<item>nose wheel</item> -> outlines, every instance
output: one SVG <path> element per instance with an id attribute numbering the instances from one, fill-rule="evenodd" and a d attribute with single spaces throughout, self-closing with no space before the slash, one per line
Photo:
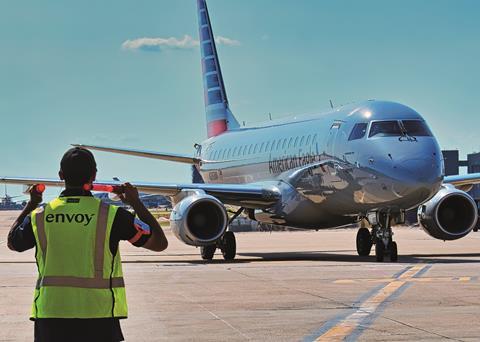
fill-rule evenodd
<path id="1" fill-rule="evenodd" d="M 398 254 L 397 243 L 394 241 L 390 241 L 387 247 L 384 243 L 383 241 L 378 241 L 375 246 L 375 251 L 376 261 L 379 262 L 383 262 L 386 255 L 388 255 L 390 259 L 391 262 L 397 262 L 398 260 Z"/>
<path id="2" fill-rule="evenodd" d="M 398 258 L 398 252 L 397 243 L 393 239 L 393 233 L 390 224 L 390 219 L 388 214 L 387 214 L 383 223 L 373 226 L 372 233 L 373 239 L 373 243 L 375 243 L 375 256 L 377 262 L 383 262 L 385 257 L 388 256 L 391 262 L 397 262 Z"/>

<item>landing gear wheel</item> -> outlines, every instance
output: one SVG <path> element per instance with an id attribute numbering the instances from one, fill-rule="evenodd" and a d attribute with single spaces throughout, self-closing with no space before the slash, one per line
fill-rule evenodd
<path id="1" fill-rule="evenodd" d="M 390 261 L 393 262 L 397 262 L 398 258 L 398 254 L 397 243 L 393 241 L 390 244 L 389 249 L 390 257 Z"/>
<path id="2" fill-rule="evenodd" d="M 216 249 L 216 245 L 207 245 L 209 246 L 204 246 L 200 247 L 201 255 L 202 259 L 205 260 L 212 260 L 214 256 Z"/>
<path id="3" fill-rule="evenodd" d="M 375 245 L 375 251 L 376 261 L 378 262 L 382 262 L 384 261 L 385 247 L 382 241 L 377 241 Z"/>
<path id="4" fill-rule="evenodd" d="M 361 256 L 367 256 L 370 254 L 372 246 L 372 237 L 368 229 L 366 228 L 360 228 L 357 233 L 356 242 L 356 246 L 358 255 Z"/>
<path id="5" fill-rule="evenodd" d="M 222 238 L 221 245 L 222 254 L 225 260 L 232 260 L 235 258 L 236 252 L 236 240 L 233 232 L 227 231 Z"/>

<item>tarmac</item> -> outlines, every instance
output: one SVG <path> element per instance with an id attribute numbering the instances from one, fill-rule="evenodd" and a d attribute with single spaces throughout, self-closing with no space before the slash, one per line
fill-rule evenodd
<path id="1" fill-rule="evenodd" d="M 261 232 L 237 233 L 237 258 L 227 264 L 218 252 L 212 262 L 203 262 L 199 255 L 199 250 L 182 244 L 167 230 L 170 246 L 165 252 L 155 253 L 123 243 L 121 247 L 129 306 L 129 318 L 121 322 L 126 341 L 416 341 L 454 340 L 459 341 L 480 341 L 480 232 L 471 234 L 460 240 L 449 242 L 435 240 L 418 228 L 395 227 L 394 232 L 399 248 L 399 262 L 376 263 L 373 257 L 358 257 L 355 250 L 355 230 L 334 230 L 313 232 Z M 18 212 L 0 212 L 0 341 L 33 341 L 33 323 L 28 320 L 36 274 L 33 251 L 18 253 L 9 251 L 6 246 L 7 231 Z"/>

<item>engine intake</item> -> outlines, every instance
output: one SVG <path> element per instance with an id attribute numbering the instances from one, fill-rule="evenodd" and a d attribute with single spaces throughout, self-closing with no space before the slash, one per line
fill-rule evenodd
<path id="1" fill-rule="evenodd" d="M 432 237 L 443 240 L 455 240 L 466 236 L 474 227 L 478 218 L 478 209 L 473 199 L 468 194 L 449 185 L 444 185 L 432 199 L 422 205 L 418 209 L 418 220 L 423 229 Z"/>
<path id="2" fill-rule="evenodd" d="M 185 198 L 175 205 L 170 217 L 171 228 L 176 237 L 188 245 L 197 246 L 204 246 L 212 244 L 220 238 L 226 230 L 228 222 L 228 218 L 224 204 L 214 197 L 206 194 L 193 194 Z"/>

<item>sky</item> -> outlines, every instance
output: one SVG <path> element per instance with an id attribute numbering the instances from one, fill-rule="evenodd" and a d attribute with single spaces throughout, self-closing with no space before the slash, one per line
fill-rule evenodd
<path id="1" fill-rule="evenodd" d="M 68 1 L 0 0 L 0 175 L 56 178 L 59 167 L 59 160 L 71 143 L 94 144 L 192 154 L 193 144 L 205 140 L 206 132 L 195 0 L 93 1 Z M 480 2 L 476 0 L 328 1 L 318 0 L 207 0 L 231 109 L 239 121 L 251 124 L 267 120 L 270 112 L 273 118 L 328 110 L 330 98 L 336 106 L 371 98 L 400 102 L 417 110 L 427 121 L 443 149 L 460 149 L 462 156 L 480 149 L 480 112 L 478 108 L 480 69 Z M 190 169 L 187 165 L 96 152 L 99 179 L 119 178 L 126 181 L 190 182 Z M 10 186 L 9 192 L 16 195 L 22 188 Z M 58 192 L 48 190 L 51 197 Z"/>

